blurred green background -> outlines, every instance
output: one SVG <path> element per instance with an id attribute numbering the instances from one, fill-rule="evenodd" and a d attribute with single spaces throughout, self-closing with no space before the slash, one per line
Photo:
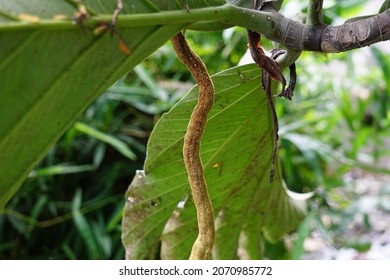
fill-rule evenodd
<path id="1" fill-rule="evenodd" d="M 389 131 L 390 121 L 390 65 L 389 52 L 381 45 L 340 54 L 303 53 L 297 63 L 298 82 L 293 101 L 278 99 L 276 103 L 280 125 L 281 146 L 279 154 L 286 183 L 291 191 L 310 193 L 309 214 L 295 233 L 288 236 L 278 244 L 270 244 L 266 249 L 268 258 L 336 258 L 342 249 L 351 249 L 351 255 L 364 258 L 377 244 L 373 241 L 378 240 L 385 245 L 390 243 L 384 236 L 390 232 L 390 190 Z M 0 259 L 124 259 L 124 250 L 121 243 L 121 216 L 124 203 L 124 194 L 137 169 L 143 169 L 148 137 L 159 117 L 173 106 L 193 85 L 192 78 L 184 66 L 179 63 L 171 47 L 168 43 L 109 89 L 90 106 L 79 120 L 65 134 L 30 175 L 17 195 L 10 201 L 0 219 Z M 192 47 L 202 58 L 212 74 L 237 65 L 246 50 L 246 31 L 241 28 L 233 28 L 219 32 L 201 32 L 187 31 L 186 36 Z M 365 1 L 326 1 L 325 20 L 329 23 L 337 24 L 350 17 L 367 13 Z M 285 1 L 285 13 L 291 17 L 305 11 L 306 1 Z M 270 48 L 271 44 L 263 39 L 263 45 Z M 378 217 L 387 224 L 378 223 Z"/>

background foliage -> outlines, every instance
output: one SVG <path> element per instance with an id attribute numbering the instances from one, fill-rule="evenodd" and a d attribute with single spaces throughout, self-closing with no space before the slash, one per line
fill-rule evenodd
<path id="1" fill-rule="evenodd" d="M 69 129 L 31 174 L 18 193 L 7 206 L 4 214 L 0 216 L 0 259 L 123 259 L 124 251 L 120 240 L 121 232 L 120 222 L 124 201 L 124 194 L 136 170 L 143 168 L 147 139 L 155 123 L 191 86 L 191 77 L 183 66 L 178 62 L 168 43 L 127 75 L 114 84 L 109 90 L 95 101 L 73 127 Z M 358 233 L 353 243 L 342 236 L 352 221 L 362 219 L 363 230 L 369 231 L 372 226 L 369 213 L 356 202 L 359 194 L 355 192 L 354 181 L 362 173 L 388 174 L 388 164 L 382 159 L 388 156 L 387 142 L 390 120 L 388 95 L 390 86 L 390 63 L 387 54 L 374 47 L 366 51 L 372 56 L 371 64 L 358 64 L 356 51 L 340 55 L 304 54 L 298 62 L 298 86 L 293 102 L 277 100 L 282 142 L 280 156 L 286 182 L 291 189 L 298 192 L 315 191 L 309 207 L 311 213 L 302 224 L 297 233 L 276 244 L 267 244 L 266 250 L 268 258 L 300 258 L 304 252 L 303 241 L 314 232 L 321 235 L 334 248 L 349 247 L 364 251 L 370 249 L 371 241 L 360 240 Z M 213 33 L 186 32 L 187 37 L 197 53 L 203 58 L 211 74 L 236 65 L 246 49 L 246 39 L 244 30 L 237 28 Z M 329 21 L 360 14 L 362 6 L 360 1 L 325 1 L 330 3 L 325 13 Z M 383 187 L 377 198 L 389 198 L 388 176 L 381 176 Z M 390 210 L 382 201 L 379 206 L 386 211 Z M 344 70 L 333 76 L 335 68 Z"/>

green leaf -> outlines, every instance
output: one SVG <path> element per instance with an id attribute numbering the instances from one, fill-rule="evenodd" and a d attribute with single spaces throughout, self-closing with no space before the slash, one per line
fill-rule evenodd
<path id="1" fill-rule="evenodd" d="M 95 35 L 93 31 L 101 24 L 110 22 L 116 5 L 116 1 L 83 0 L 90 17 L 76 25 L 73 20 L 80 11 L 80 1 L 72 0 L 3 0 L 0 4 L 0 75 L 2 82 L 0 93 L 0 214 L 8 201 L 16 192 L 34 166 L 41 160 L 51 147 L 92 101 L 111 85 L 162 45 L 179 31 L 195 23 L 203 23 L 203 28 L 226 28 L 232 25 L 261 28 L 266 31 L 273 29 L 263 27 L 271 24 L 264 16 L 254 22 L 254 11 L 242 9 L 237 3 L 245 7 L 249 2 L 241 1 L 211 0 L 166 1 L 162 0 L 134 0 L 126 2 L 116 24 L 115 32 L 108 31 Z"/>
<path id="2" fill-rule="evenodd" d="M 126 143 L 115 137 L 106 133 L 100 131 L 95 128 L 88 125 L 80 122 L 76 122 L 74 125 L 74 128 L 79 131 L 83 133 L 91 136 L 97 139 L 110 145 L 123 155 L 128 158 L 132 160 L 136 160 L 136 155 L 130 150 Z"/>
<path id="3" fill-rule="evenodd" d="M 303 215 L 302 209 L 288 195 L 279 174 L 274 179 L 273 184 L 269 183 L 270 164 L 273 145 L 273 128 L 268 105 L 264 92 L 260 85 L 259 69 L 254 64 L 223 71 L 213 77 L 216 92 L 214 105 L 209 116 L 201 148 L 201 156 L 216 218 L 216 241 L 213 253 L 214 259 L 234 259 L 238 257 L 239 242 L 242 234 L 250 238 L 249 244 L 261 249 L 262 233 L 269 241 L 276 241 L 295 228 Z M 163 116 L 154 129 L 148 144 L 148 155 L 144 166 L 145 172 L 139 171 L 136 175 L 126 194 L 126 203 L 123 221 L 123 239 L 126 249 L 126 257 L 130 259 L 142 259 L 151 257 L 162 239 L 161 254 L 162 259 L 184 259 L 188 258 L 192 244 L 197 235 L 196 212 L 191 198 L 182 156 L 183 139 L 190 115 L 197 101 L 198 91 L 196 87 L 169 111 Z M 252 253 L 247 254 L 259 258 Z"/>
<path id="4" fill-rule="evenodd" d="M 70 18 L 77 11 L 77 5 L 72 5 L 74 1 L 56 0 L 41 0 L 21 1 L 9 0 L 0 2 L 0 75 L 2 83 L 0 91 L 0 213 L 8 201 L 16 192 L 33 167 L 43 158 L 50 148 L 94 99 L 123 75 L 152 53 L 187 24 L 175 24 L 163 26 L 151 25 L 117 30 L 132 52 L 128 57 L 118 50 L 119 36 L 112 36 L 107 32 L 96 37 L 91 30 L 76 26 L 66 29 L 60 27 L 65 21 L 56 21 L 51 18 L 57 14 L 64 14 Z M 116 1 L 83 1 L 92 15 L 113 13 Z M 123 13 L 150 13 L 159 10 L 149 1 L 132 1 L 131 5 L 126 5 Z M 21 13 L 39 17 L 42 22 L 34 24 L 23 22 L 18 19 Z M 18 31 L 12 31 L 12 24 L 18 24 Z"/>
<path id="5" fill-rule="evenodd" d="M 85 216 L 81 213 L 82 197 L 82 190 L 78 189 L 72 202 L 72 215 L 74 223 L 81 237 L 87 246 L 90 259 L 96 259 L 99 253 L 98 248 L 96 241 L 93 236 L 93 232 L 89 223 Z"/>
<path id="6" fill-rule="evenodd" d="M 390 0 L 385 0 L 381 6 L 380 11 L 379 9 L 379 13 L 383 12 L 388 9 L 390 8 Z"/>
<path id="7" fill-rule="evenodd" d="M 304 242 L 306 238 L 310 235 L 312 228 L 312 224 L 315 217 L 315 214 L 311 213 L 309 213 L 302 222 L 299 226 L 297 230 L 297 239 L 295 240 L 291 250 L 291 259 L 296 260 L 300 260 L 304 252 Z"/>
<path id="8" fill-rule="evenodd" d="M 51 176 L 56 175 L 71 174 L 91 171 L 96 169 L 93 165 L 78 165 L 60 164 L 58 165 L 53 165 L 45 168 L 41 168 L 31 171 L 29 175 L 28 176 L 29 178 L 33 178 L 41 176 Z"/>
<path id="9" fill-rule="evenodd" d="M 390 63 L 388 57 L 389 56 L 375 46 L 373 47 L 370 48 L 370 49 L 375 59 L 383 74 L 383 78 L 386 85 L 389 90 L 390 86 Z"/>

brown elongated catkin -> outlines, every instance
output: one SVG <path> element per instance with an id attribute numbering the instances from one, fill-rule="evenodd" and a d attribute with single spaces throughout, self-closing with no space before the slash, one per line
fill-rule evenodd
<path id="1" fill-rule="evenodd" d="M 198 85 L 199 91 L 199 97 L 198 102 L 192 113 L 187 129 L 184 140 L 183 153 L 184 160 L 188 175 L 188 180 L 190 184 L 194 203 L 197 209 L 198 231 L 198 236 L 193 245 L 190 259 L 198 260 L 205 259 L 209 259 L 214 242 L 215 236 L 215 228 L 213 212 L 211 201 L 208 192 L 202 164 L 200 157 L 200 145 L 207 119 L 207 116 L 213 104 L 214 96 L 214 86 L 210 76 L 203 62 L 191 49 L 185 39 L 183 34 L 179 33 L 171 39 L 172 44 L 179 59 L 189 69 Z"/>

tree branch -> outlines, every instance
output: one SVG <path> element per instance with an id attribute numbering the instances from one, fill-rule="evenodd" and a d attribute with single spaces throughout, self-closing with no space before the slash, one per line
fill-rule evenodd
<path id="1" fill-rule="evenodd" d="M 365 18 L 351 22 L 347 22 L 339 26 L 328 26 L 325 28 L 321 37 L 321 52 L 342 52 L 357 48 L 368 46 L 381 41 L 385 41 L 390 39 L 390 8 L 384 12 L 369 18 Z"/>
<path id="2" fill-rule="evenodd" d="M 229 4 L 213 7 L 185 10 L 164 11 L 153 13 L 119 15 L 115 27 L 124 28 L 173 24 L 182 24 L 186 26 L 197 23 L 203 23 L 203 29 L 211 22 L 214 29 L 220 23 L 219 27 L 240 26 L 258 32 L 273 41 L 285 45 L 289 50 L 316 51 L 328 53 L 341 52 L 370 45 L 382 41 L 390 40 L 390 8 L 377 15 L 348 21 L 338 26 L 327 25 L 309 26 L 285 17 L 273 9 L 269 11 L 257 11 L 247 7 L 249 2 L 251 6 L 253 1 L 237 1 L 229 0 Z M 40 21 L 35 23 L 21 21 L 5 22 L 0 22 L 0 33 L 21 30 L 69 30 L 79 28 L 73 24 L 71 20 L 40 19 Z M 93 28 L 100 22 L 108 22 L 112 21 L 112 15 L 97 15 L 86 19 L 84 23 L 85 27 Z M 278 5 L 283 1 L 274 1 L 274 5 Z"/>
<path id="3" fill-rule="evenodd" d="M 273 41 L 284 45 L 290 50 L 317 51 L 327 53 L 334 53 L 347 51 L 352 49 L 364 47 L 382 41 L 390 40 L 390 9 L 373 16 L 345 22 L 344 24 L 337 26 L 328 25 L 308 26 L 304 24 L 287 18 L 276 12 L 266 12 L 240 8 L 236 7 L 232 17 L 224 22 L 227 23 L 246 27 L 263 35 Z M 252 20 L 249 22 L 244 18 L 237 16 L 244 12 Z"/>

